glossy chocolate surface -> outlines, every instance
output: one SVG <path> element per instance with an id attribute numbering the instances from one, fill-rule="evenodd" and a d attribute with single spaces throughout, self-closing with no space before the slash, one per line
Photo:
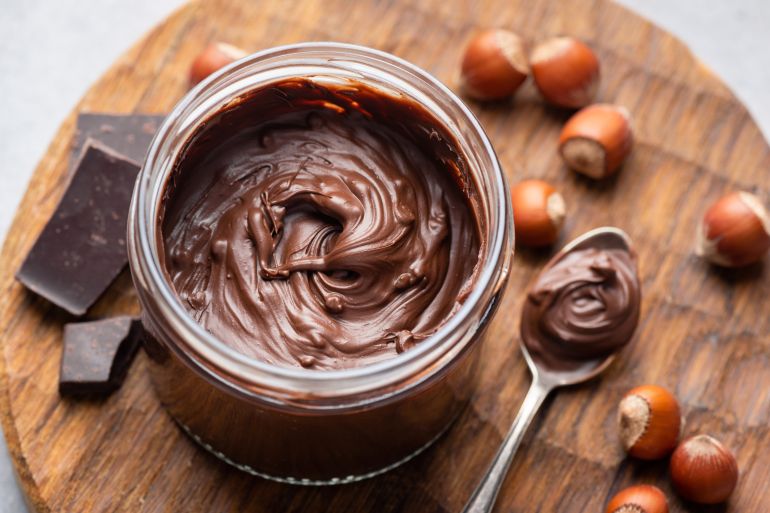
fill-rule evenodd
<path id="1" fill-rule="evenodd" d="M 462 304 L 474 283 L 483 242 L 474 206 L 477 192 L 455 141 L 425 108 L 408 99 L 392 97 L 364 85 L 322 85 L 306 79 L 291 79 L 255 90 L 207 120 L 188 142 L 167 185 L 159 225 L 162 262 L 184 306 L 206 329 L 240 352 L 272 364 L 323 369 L 354 367 L 393 357 L 434 333 Z"/>
<path id="2" fill-rule="evenodd" d="M 635 256 L 632 252 L 619 249 L 603 249 L 589 248 L 569 252 L 549 264 L 541 273 L 529 291 L 522 313 L 521 330 L 522 340 L 534 357 L 556 370 L 578 366 L 585 361 L 603 358 L 617 351 L 631 340 L 639 319 L 641 296 Z"/>

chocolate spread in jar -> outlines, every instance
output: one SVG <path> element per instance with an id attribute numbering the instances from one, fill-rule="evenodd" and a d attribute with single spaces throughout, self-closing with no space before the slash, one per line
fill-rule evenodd
<path id="1" fill-rule="evenodd" d="M 473 207 L 475 190 L 456 142 L 422 106 L 405 98 L 396 98 L 362 84 L 325 85 L 306 79 L 289 79 L 252 91 L 210 118 L 187 142 L 166 188 L 159 223 L 162 262 L 183 305 L 200 324 L 226 344 L 247 355 L 272 364 L 323 369 L 354 367 L 393 357 L 435 332 L 462 304 L 473 285 L 482 244 L 479 223 Z"/>
<path id="2" fill-rule="evenodd" d="M 635 255 L 630 251 L 619 249 L 603 249 L 589 248 L 569 252 L 548 266 L 540 275 L 528 293 L 522 313 L 521 337 L 531 354 L 553 368 L 562 369 L 578 366 L 585 361 L 603 358 L 617 351 L 630 341 L 638 323 L 641 298 Z"/>

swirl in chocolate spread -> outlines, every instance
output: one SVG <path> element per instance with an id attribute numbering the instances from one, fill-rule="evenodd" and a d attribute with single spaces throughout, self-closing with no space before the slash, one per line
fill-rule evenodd
<path id="1" fill-rule="evenodd" d="M 563 369 L 573 367 L 584 361 L 605 357 L 615 352 L 630 341 L 638 322 L 641 298 L 635 256 L 632 252 L 619 249 L 603 249 L 589 248 L 566 253 L 542 272 L 528 293 L 522 314 L 521 329 L 522 338 L 530 353 L 554 368 Z"/>
<path id="2" fill-rule="evenodd" d="M 291 79 L 252 92 L 208 120 L 187 142 L 164 193 L 159 234 L 164 266 L 182 303 L 200 324 L 226 344 L 243 353 L 272 364 L 322 369 L 354 367 L 395 356 L 436 331 L 462 305 L 474 282 L 482 246 L 479 223 L 473 206 L 475 187 L 465 171 L 465 163 L 454 140 L 424 108 L 408 99 L 392 97 L 361 84 L 343 86 L 323 85 L 304 79 Z"/>

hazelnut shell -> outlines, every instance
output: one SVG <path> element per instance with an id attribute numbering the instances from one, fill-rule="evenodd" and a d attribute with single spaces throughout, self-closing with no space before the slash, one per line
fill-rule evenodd
<path id="1" fill-rule="evenodd" d="M 640 459 L 651 460 L 663 458 L 673 451 L 679 439 L 681 430 L 681 413 L 679 405 L 675 397 L 663 387 L 652 385 L 645 385 L 630 390 L 620 402 L 618 413 L 618 420 L 622 445 L 629 455 Z"/>
<path id="2" fill-rule="evenodd" d="M 209 44 L 196 58 L 191 65 L 189 78 L 191 86 L 197 84 L 211 74 L 225 66 L 245 56 L 246 52 L 236 47 L 226 43 L 218 42 Z"/>
<path id="3" fill-rule="evenodd" d="M 587 105 L 592 102 L 597 92 L 600 76 L 600 66 L 599 61 L 593 50 L 576 38 L 570 37 L 554 37 L 546 40 L 537 45 L 531 54 L 530 65 L 535 83 L 542 96 L 549 102 L 557 106 L 569 108 L 579 108 Z"/>
<path id="4" fill-rule="evenodd" d="M 621 491 L 612 498 L 607 507 L 605 513 L 668 513 L 669 511 L 667 499 L 661 490 L 654 486 L 648 485 L 638 485 L 629 487 Z"/>
<path id="5" fill-rule="evenodd" d="M 633 140 L 629 113 L 624 107 L 608 104 L 596 104 L 584 108 L 573 115 L 563 127 L 559 142 L 559 150 L 562 158 L 569 167 L 596 180 L 614 174 L 631 151 Z"/>
<path id="6" fill-rule="evenodd" d="M 770 216 L 759 198 L 747 192 L 733 192 L 722 197 L 707 210 L 699 228 L 695 252 L 715 264 L 726 267 L 737 267 L 747 265 L 761 260 L 770 249 Z"/>
<path id="7" fill-rule="evenodd" d="M 735 489 L 739 474 L 737 463 L 734 455 L 717 440 L 707 435 L 697 435 L 682 442 L 673 453 L 670 463 L 670 473 L 672 482 L 676 491 L 684 498 L 690 501 L 702 504 L 717 504 L 726 501 Z"/>
<path id="8" fill-rule="evenodd" d="M 543 246 L 551 244 L 556 240 L 565 218 L 566 208 L 563 197 L 547 182 L 533 179 L 520 182 L 512 188 L 511 193 L 514 218 L 515 235 L 517 243 L 529 246 Z"/>
<path id="9" fill-rule="evenodd" d="M 461 65 L 461 85 L 466 94 L 478 100 L 500 100 L 513 95 L 525 80 L 529 72 L 529 66 L 523 41 L 519 36 L 510 31 L 498 29 L 490 29 L 479 33 L 470 40 L 466 48 Z"/>

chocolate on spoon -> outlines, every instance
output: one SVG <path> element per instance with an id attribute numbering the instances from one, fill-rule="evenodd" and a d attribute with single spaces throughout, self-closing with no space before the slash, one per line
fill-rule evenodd
<path id="1" fill-rule="evenodd" d="M 595 360 L 602 360 L 613 355 L 630 341 L 638 323 L 641 298 L 635 253 L 628 246 L 614 247 L 615 235 L 606 235 L 602 238 L 591 237 L 582 244 L 571 244 L 552 259 L 531 287 L 522 311 L 520 332 L 522 341 L 532 358 L 548 368 L 564 371 L 594 365 Z M 608 245 L 600 247 L 601 240 Z"/>
<path id="2" fill-rule="evenodd" d="M 531 288 L 522 312 L 521 328 L 522 342 L 520 347 L 533 377 L 532 384 L 506 438 L 485 475 L 464 509 L 464 513 L 489 513 L 494 506 L 497 495 L 521 440 L 544 400 L 553 389 L 583 382 L 594 378 L 609 366 L 618 351 L 630 341 L 638 323 L 641 295 L 635 255 L 628 235 L 618 228 L 605 227 L 592 230 L 568 244 L 547 264 Z"/>

